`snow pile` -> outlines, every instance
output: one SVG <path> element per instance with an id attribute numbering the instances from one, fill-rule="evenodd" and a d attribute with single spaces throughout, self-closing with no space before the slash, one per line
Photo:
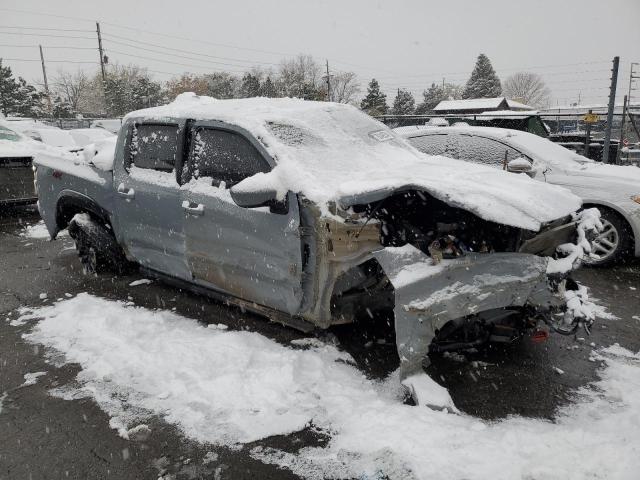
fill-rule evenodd
<path id="1" fill-rule="evenodd" d="M 555 422 L 514 417 L 498 422 L 485 422 L 466 415 L 456 415 L 403 405 L 396 389 L 397 377 L 381 383 L 368 380 L 350 363 L 350 357 L 334 347 L 311 342 L 306 350 L 280 345 L 256 333 L 210 329 L 170 312 L 149 310 L 80 293 L 76 298 L 21 313 L 24 320 L 42 318 L 25 338 L 63 352 L 68 362 L 79 362 L 78 390 L 66 390 L 67 397 L 91 396 L 113 417 L 112 424 L 125 436 L 150 413 L 160 415 L 198 441 L 229 445 L 300 430 L 311 423 L 332 437 L 325 448 L 304 448 L 294 455 L 277 449 L 253 448 L 253 457 L 283 466 L 306 478 L 360 478 L 499 479 L 636 478 L 640 463 L 640 356 L 614 346 L 592 355 L 606 365 L 598 382 L 581 390 L 579 403 L 561 410 Z"/>
<path id="2" fill-rule="evenodd" d="M 35 385 L 37 382 L 38 377 L 46 375 L 46 372 L 36 372 L 28 373 L 24 374 L 24 378 L 25 380 L 22 386 L 28 386 Z"/>
<path id="3" fill-rule="evenodd" d="M 289 191 L 300 193 L 324 209 L 330 202 L 372 191 L 388 194 L 397 189 L 411 187 L 423 189 L 443 201 L 468 210 L 488 220 L 537 231 L 541 223 L 557 219 L 578 209 L 582 202 L 564 188 L 533 181 L 527 177 L 521 178 L 490 168 L 461 161 L 422 155 L 393 131 L 352 106 L 325 102 L 314 102 L 286 98 L 278 99 L 256 98 L 236 100 L 219 100 L 186 93 L 180 95 L 170 104 L 129 113 L 127 119 L 140 117 L 153 120 L 165 120 L 171 117 L 219 120 L 244 128 L 262 143 L 277 164 L 270 172 L 257 174 L 237 184 L 234 189 L 245 191 L 277 191 L 280 199 Z"/>
<path id="4" fill-rule="evenodd" d="M 588 232 L 601 231 L 603 228 L 600 218 L 600 211 L 596 208 L 590 208 L 577 213 L 573 215 L 573 221 L 577 222 L 576 228 L 578 236 L 575 244 L 569 243 L 561 245 L 557 248 L 557 252 L 565 256 L 557 259 L 550 258 L 547 267 L 547 273 L 551 274 L 558 273 L 566 273 L 579 265 L 582 259 L 591 252 L 591 243 L 587 238 Z"/>
<path id="5" fill-rule="evenodd" d="M 20 234 L 20 236 L 33 239 L 50 239 L 50 235 L 43 220 L 37 223 L 32 225 L 27 225 L 24 229 Z"/>
<path id="6" fill-rule="evenodd" d="M 86 162 L 93 165 L 97 168 L 103 171 L 112 171 L 115 155 L 115 150 L 118 137 L 114 136 L 85 146 L 83 150 L 79 154 L 82 159 Z"/>

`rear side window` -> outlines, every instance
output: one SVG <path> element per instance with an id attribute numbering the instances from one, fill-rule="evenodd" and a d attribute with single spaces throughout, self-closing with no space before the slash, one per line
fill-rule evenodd
<path id="1" fill-rule="evenodd" d="M 458 135 L 458 159 L 495 167 L 502 168 L 505 163 L 522 156 L 518 151 L 500 142 L 488 138 L 465 135 Z"/>
<path id="2" fill-rule="evenodd" d="M 452 153 L 448 147 L 449 143 L 448 141 L 449 135 L 443 134 L 438 134 L 436 135 L 428 135 L 410 138 L 409 141 L 412 145 L 420 151 L 427 154 L 432 155 L 452 156 Z"/>
<path id="3" fill-rule="evenodd" d="M 208 177 L 212 178 L 215 183 L 224 182 L 229 187 L 259 172 L 267 172 L 271 169 L 258 150 L 245 138 L 239 134 L 229 131 L 206 128 L 196 130 L 189 164 L 190 174 L 193 178 Z"/>
<path id="4" fill-rule="evenodd" d="M 178 141 L 178 125 L 143 124 L 141 125 L 135 125 L 133 129 L 131 145 L 131 163 L 139 168 L 150 169 L 162 171 L 172 171 L 174 167 L 176 160 Z"/>

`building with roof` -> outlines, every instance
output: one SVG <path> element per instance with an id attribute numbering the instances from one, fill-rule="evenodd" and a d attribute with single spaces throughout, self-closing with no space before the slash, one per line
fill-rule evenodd
<path id="1" fill-rule="evenodd" d="M 460 100 L 448 100 L 442 101 L 432 110 L 438 114 L 478 114 L 490 111 L 531 111 L 536 110 L 532 107 L 505 97 L 497 97 L 495 98 L 484 98 Z"/>

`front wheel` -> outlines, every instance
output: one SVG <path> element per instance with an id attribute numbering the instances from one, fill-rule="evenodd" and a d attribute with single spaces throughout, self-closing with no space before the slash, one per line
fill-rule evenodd
<path id="1" fill-rule="evenodd" d="M 629 226 L 625 220 L 618 214 L 608 209 L 600 208 L 601 212 L 601 220 L 604 228 L 596 237 L 592 242 L 592 252 L 584 257 L 584 263 L 589 266 L 600 267 L 610 266 L 621 260 L 628 255 L 632 247 L 633 236 Z"/>

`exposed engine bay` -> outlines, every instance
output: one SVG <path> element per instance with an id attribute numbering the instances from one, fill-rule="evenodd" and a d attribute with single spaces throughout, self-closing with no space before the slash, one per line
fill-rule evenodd
<path id="1" fill-rule="evenodd" d="M 543 257 L 554 253 L 558 246 L 576 238 L 576 229 L 569 216 L 544 226 L 540 232 L 531 232 L 485 220 L 463 209 L 451 206 L 421 191 L 412 190 L 396 193 L 376 202 L 350 207 L 350 213 L 354 226 L 354 241 L 358 241 L 358 235 L 365 230 L 370 234 L 372 226 L 379 229 L 380 243 L 390 251 L 410 245 L 422 253 L 422 257 L 414 260 L 424 263 L 426 268 L 454 268 L 453 264 L 475 263 L 475 259 L 497 254 L 526 254 L 533 259 L 529 261 L 520 257 L 521 269 L 526 270 L 527 263 L 544 264 Z M 434 331 L 430 351 L 435 352 L 477 347 L 490 342 L 510 343 L 531 331 L 537 340 L 546 339 L 548 332 L 545 322 L 553 323 L 552 315 L 561 308 L 561 302 L 551 306 L 551 299 L 540 308 L 526 305 L 526 298 L 518 305 L 509 304 L 486 311 L 474 309 L 473 301 L 479 294 L 480 282 L 470 276 L 471 284 L 466 284 L 457 290 L 451 289 L 446 292 L 453 300 L 457 297 L 460 303 L 468 303 L 470 311 L 465 315 L 450 319 Z M 344 272 L 337 279 L 331 301 L 331 315 L 368 321 L 398 309 L 398 293 L 391 280 L 394 260 L 388 260 L 389 265 L 382 265 L 378 256 Z M 545 286 L 557 290 L 562 281 L 562 288 L 568 288 L 563 278 L 548 279 L 544 274 L 544 268 L 540 267 L 539 272 Z M 521 279 L 514 281 L 517 289 L 526 282 Z M 498 282 L 500 271 L 499 267 L 492 281 Z M 495 259 L 509 259 L 509 255 L 497 255 Z M 449 286 L 456 286 L 454 280 L 449 276 Z M 407 305 L 401 305 L 407 311 L 415 310 Z M 481 262 L 491 264 L 490 257 Z M 484 292 L 485 296 L 493 296 L 493 292 Z M 568 289 L 574 284 L 569 282 Z"/>

